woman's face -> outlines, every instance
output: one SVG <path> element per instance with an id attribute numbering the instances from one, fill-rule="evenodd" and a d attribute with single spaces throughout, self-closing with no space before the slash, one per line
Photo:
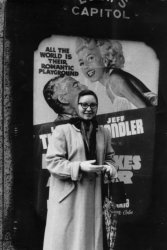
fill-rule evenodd
<path id="1" fill-rule="evenodd" d="M 80 117 L 85 120 L 90 120 L 96 116 L 97 110 L 98 107 L 97 102 L 94 96 L 92 95 L 87 95 L 80 97 L 80 98 L 78 102 L 78 113 L 79 117 Z"/>
<path id="2" fill-rule="evenodd" d="M 99 49 L 95 47 L 94 49 L 89 49 L 85 47 L 80 51 L 78 52 L 78 56 L 79 64 L 85 77 L 89 79 L 91 82 L 95 82 L 100 80 L 103 75 L 104 71 L 104 65 Z"/>

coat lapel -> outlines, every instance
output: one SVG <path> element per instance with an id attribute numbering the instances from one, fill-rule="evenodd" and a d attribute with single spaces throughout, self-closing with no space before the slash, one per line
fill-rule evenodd
<path id="1" fill-rule="evenodd" d="M 98 128 L 98 130 L 96 136 L 96 146 L 97 156 L 97 160 L 98 164 L 102 164 L 104 159 L 105 141 L 104 134 L 101 132 L 103 131 Z"/>

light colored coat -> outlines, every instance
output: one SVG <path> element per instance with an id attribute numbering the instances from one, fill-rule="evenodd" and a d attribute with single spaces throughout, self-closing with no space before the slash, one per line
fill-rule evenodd
<path id="1" fill-rule="evenodd" d="M 102 211 L 101 182 L 101 175 L 93 174 L 80 173 L 80 162 L 86 160 L 84 145 L 82 136 L 80 130 L 73 125 L 69 124 L 65 124 L 56 127 L 49 145 L 46 158 L 47 162 L 47 167 L 51 174 L 50 183 L 47 220 L 44 241 L 44 250 L 103 250 Z M 99 126 L 96 135 L 97 164 L 107 164 L 111 165 L 114 163 L 113 158 L 114 153 L 111 144 L 111 138 L 108 130 Z"/>

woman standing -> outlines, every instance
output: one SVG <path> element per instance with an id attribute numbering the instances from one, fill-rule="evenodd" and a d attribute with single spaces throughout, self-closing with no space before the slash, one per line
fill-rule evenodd
<path id="1" fill-rule="evenodd" d="M 44 242 L 44 250 L 102 250 L 103 248 L 102 204 L 102 196 L 101 173 L 105 171 L 113 178 L 117 178 L 117 172 L 114 166 L 114 162 L 113 158 L 114 152 L 111 146 L 111 139 L 108 130 L 98 125 L 96 121 L 96 116 L 98 105 L 98 99 L 94 92 L 88 90 L 84 90 L 79 93 L 77 108 L 78 117 L 72 119 L 70 123 L 57 126 L 53 133 L 52 139 L 49 145 L 46 159 L 47 161 L 47 167 L 51 175 L 50 188 L 47 219 Z"/>

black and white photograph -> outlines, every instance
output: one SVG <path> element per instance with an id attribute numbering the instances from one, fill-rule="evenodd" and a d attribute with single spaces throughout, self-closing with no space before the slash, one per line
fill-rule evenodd
<path id="1" fill-rule="evenodd" d="M 166 165 L 167 147 L 167 73 L 166 69 L 167 61 L 167 2 L 163 0 L 62 0 L 36 1 L 26 0 L 4 0 L 1 4 L 1 89 L 0 93 L 1 105 L 0 112 L 1 116 L 0 177 L 0 249 L 7 250 L 167 250 L 167 215 L 166 185 L 167 181 Z"/>

